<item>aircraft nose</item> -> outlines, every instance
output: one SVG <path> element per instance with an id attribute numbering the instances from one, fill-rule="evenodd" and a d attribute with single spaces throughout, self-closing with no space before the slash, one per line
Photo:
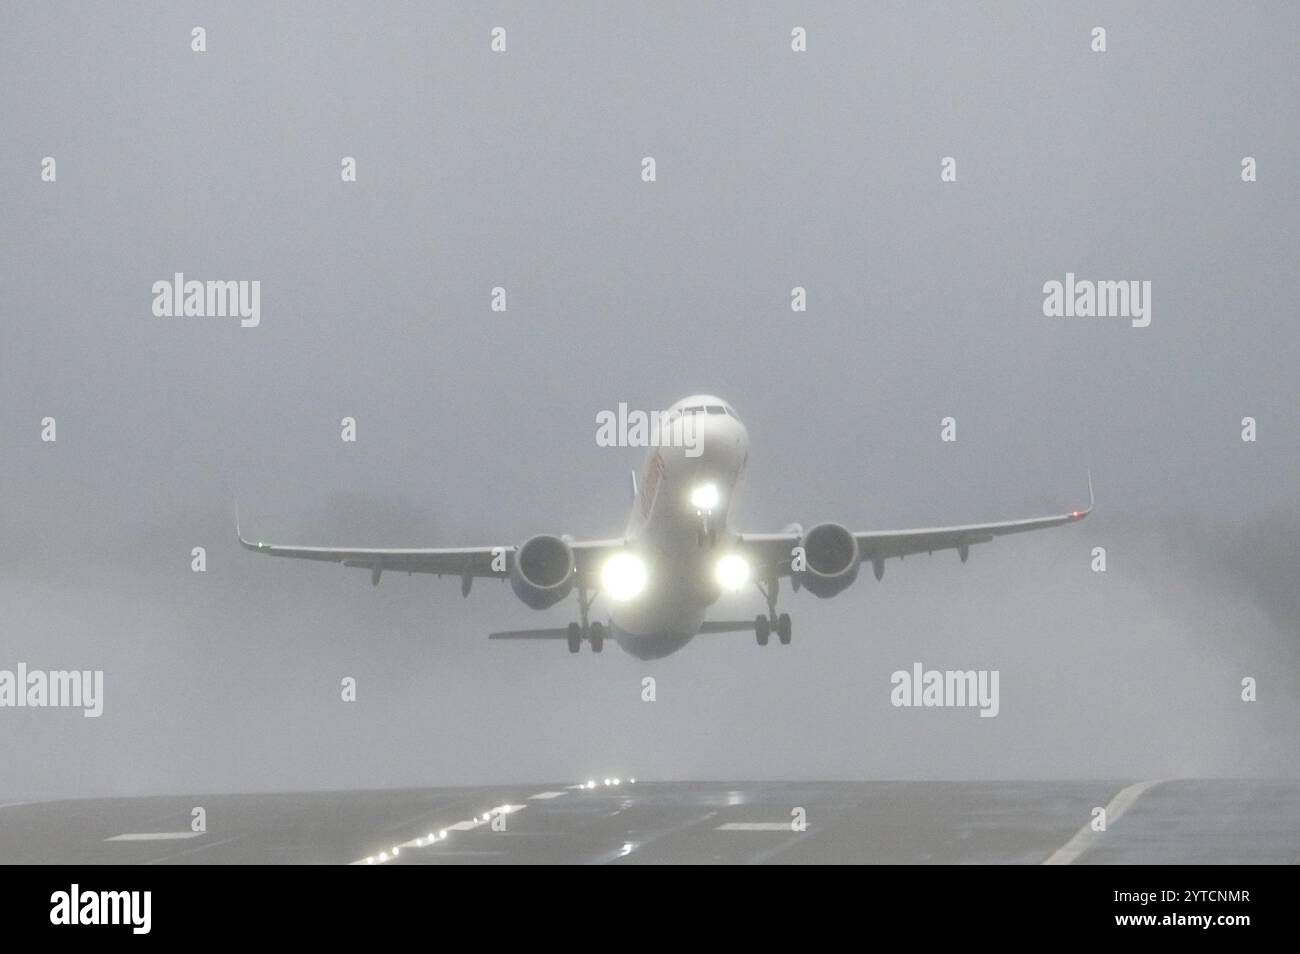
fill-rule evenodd
<path id="1" fill-rule="evenodd" d="M 729 416 L 721 419 L 719 426 L 722 439 L 728 442 L 733 446 L 747 446 L 748 438 L 746 427 L 738 419 Z"/>
<path id="2" fill-rule="evenodd" d="M 734 417 L 718 415 L 706 418 L 702 436 L 703 454 L 715 459 L 719 457 L 743 457 L 748 447 L 748 436 L 744 425 Z"/>

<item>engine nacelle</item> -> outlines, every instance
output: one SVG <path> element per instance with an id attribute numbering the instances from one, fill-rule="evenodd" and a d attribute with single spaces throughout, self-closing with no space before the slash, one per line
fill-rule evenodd
<path id="1" fill-rule="evenodd" d="M 826 598 L 836 595 L 853 583 L 858 574 L 861 556 L 856 539 L 846 527 L 834 523 L 823 523 L 812 528 L 799 540 L 804 552 L 806 568 L 795 575 L 802 586 L 819 598 Z"/>
<path id="2" fill-rule="evenodd" d="M 513 591 L 525 604 L 534 609 L 545 609 L 565 598 L 573 589 L 575 563 L 572 549 L 564 539 L 551 535 L 538 535 L 529 539 L 515 551 L 510 571 L 510 580 Z"/>

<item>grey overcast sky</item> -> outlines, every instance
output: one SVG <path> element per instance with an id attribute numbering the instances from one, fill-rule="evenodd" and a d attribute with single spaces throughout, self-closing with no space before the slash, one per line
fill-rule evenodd
<path id="1" fill-rule="evenodd" d="M 0 668 L 104 669 L 105 715 L 0 708 L 0 798 L 566 780 L 616 772 L 650 778 L 1142 777 L 1295 774 L 1300 764 L 1300 433 L 1297 328 L 1300 8 L 1291 3 L 949 3 L 28 4 L 5 0 L 0 35 L 0 487 Z M 285 542 L 385 546 L 514 543 L 537 531 L 606 537 L 623 529 L 636 450 L 596 447 L 595 414 L 620 402 L 651 409 L 698 390 L 723 394 L 747 420 L 753 445 L 739 518 L 747 530 L 837 519 L 862 530 L 1021 517 L 1082 505 L 1091 467 L 1099 509 L 1085 524 L 980 546 L 964 568 L 951 553 L 906 561 L 828 601 L 785 593 L 796 641 L 760 650 L 747 635 L 705 637 L 660 663 L 484 640 L 490 629 L 567 623 L 572 604 L 534 614 L 499 585 L 388 576 L 373 590 L 364 571 L 256 558 L 234 544 L 232 498 L 251 533 Z M 1001 715 L 891 708 L 888 676 L 913 664 L 1001 670 Z M 180 271 L 190 278 L 260 280 L 261 322 L 153 317 L 151 285 Z M 1042 284 L 1066 276 L 1152 282 L 1152 322 L 1044 318 Z M 753 614 L 762 603 L 752 594 L 720 605 L 716 615 Z M 358 679 L 358 703 L 338 701 L 343 676 Z M 358 419 L 358 443 L 340 442 L 339 419 Z M 658 678 L 658 702 L 640 701 L 641 676 Z M 957 443 L 939 441 L 940 418 L 957 418 Z M 1238 700 L 1245 676 L 1259 679 L 1259 702 Z M 207 547 L 208 572 L 190 572 L 192 547 Z M 507 53 L 489 51 L 492 27 L 507 28 Z M 1092 547 L 1107 547 L 1107 573 L 1090 571 Z M 791 52 L 792 27 L 808 29 L 808 52 Z M 941 157 L 957 159 L 957 182 L 940 182 Z M 807 288 L 808 312 L 790 311 L 794 285 Z M 496 285 L 508 289 L 508 312 L 488 309 Z M 1107 28 L 1107 52 L 1090 51 L 1092 27 Z M 641 157 L 656 158 L 657 182 L 640 181 Z M 1242 157 L 1257 158 L 1258 182 L 1241 181 Z M 343 156 L 356 157 L 357 182 L 339 180 Z M 40 441 L 43 417 L 57 418 L 57 443 Z M 192 27 L 207 29 L 207 52 L 190 51 Z M 41 181 L 42 157 L 57 159 L 57 182 Z M 1240 440 L 1244 416 L 1258 421 L 1258 441 Z"/>

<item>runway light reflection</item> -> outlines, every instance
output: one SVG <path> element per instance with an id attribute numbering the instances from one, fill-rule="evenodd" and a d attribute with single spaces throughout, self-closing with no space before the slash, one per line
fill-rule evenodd
<path id="1" fill-rule="evenodd" d="M 402 847 L 428 847 L 439 841 L 446 840 L 449 834 L 449 829 L 438 829 L 437 834 L 430 832 L 423 836 L 418 835 L 410 841 L 395 845 L 389 850 L 357 860 L 352 864 L 382 864 L 399 857 Z M 459 823 L 452 828 L 463 830 L 470 830 L 492 822 L 494 815 L 505 816 L 515 814 L 527 806 L 523 804 L 515 804 L 505 803 Z M 594 779 L 571 787 L 582 789 L 593 789 L 598 785 Z M 603 781 L 608 786 L 615 786 L 623 784 L 619 778 L 608 778 Z M 559 793 L 545 793 L 549 798 Z"/>

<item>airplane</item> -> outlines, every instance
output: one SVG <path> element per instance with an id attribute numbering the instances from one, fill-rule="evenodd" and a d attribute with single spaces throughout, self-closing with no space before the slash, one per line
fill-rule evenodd
<path id="1" fill-rule="evenodd" d="M 933 528 L 857 532 L 831 521 L 807 529 L 793 523 L 780 532 L 750 533 L 733 531 L 728 522 L 749 451 L 748 431 L 731 404 L 713 395 L 685 397 L 663 412 L 673 428 L 694 424 L 697 433 L 690 442 L 663 440 L 649 450 L 641 481 L 632 473 L 633 509 L 622 537 L 587 541 L 547 534 L 533 536 L 517 546 L 399 549 L 290 546 L 251 541 L 242 535 L 236 509 L 236 534 L 243 548 L 265 555 L 332 562 L 369 569 L 375 586 L 384 571 L 460 576 L 462 596 L 468 596 L 475 578 L 508 579 L 515 594 L 528 606 L 542 611 L 577 591 L 578 620 L 564 627 L 506 631 L 489 634 L 495 640 L 564 640 L 573 654 L 585 643 L 598 654 L 608 637 L 637 659 L 657 659 L 678 651 L 701 634 L 752 632 L 759 646 L 766 646 L 774 631 L 782 645 L 792 642 L 790 614 L 777 612 L 778 580 L 788 577 L 794 590 L 805 589 L 821 599 L 835 596 L 854 582 L 862 564 L 869 564 L 879 582 L 887 560 L 954 548 L 964 564 L 972 547 L 998 536 L 1058 526 L 1084 519 L 1094 507 L 1090 473 L 1088 508 L 1062 514 L 1019 520 Z M 706 613 L 724 592 L 740 590 L 752 581 L 766 600 L 768 613 L 743 621 L 709 621 Z M 608 598 L 608 622 L 590 619 L 592 603 L 601 592 Z"/>

